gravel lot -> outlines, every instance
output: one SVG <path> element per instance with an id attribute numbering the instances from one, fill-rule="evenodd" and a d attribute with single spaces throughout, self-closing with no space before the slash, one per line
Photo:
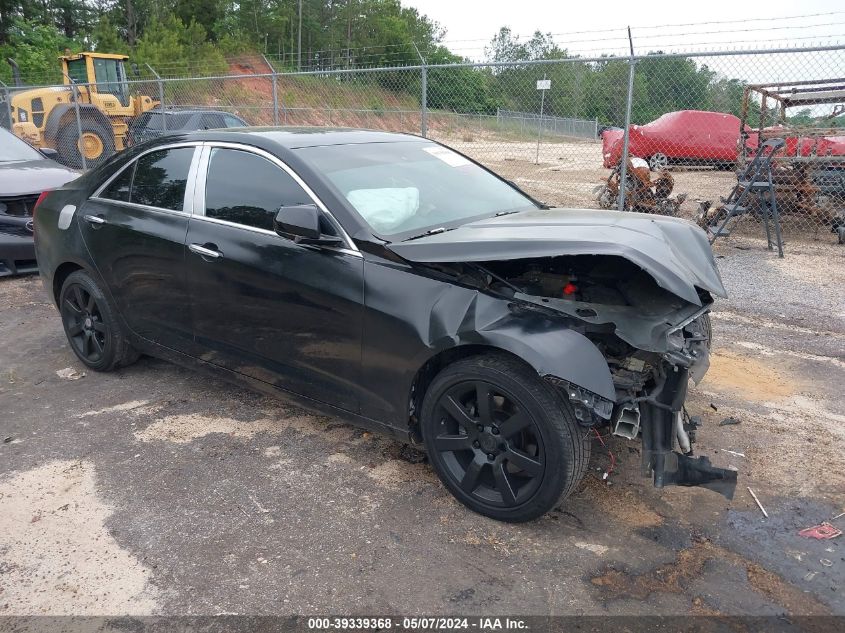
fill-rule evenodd
<path id="1" fill-rule="evenodd" d="M 828 243 L 787 243 L 787 259 L 779 260 L 757 240 L 734 238 L 717 246 L 718 260 L 732 298 L 719 302 L 714 317 L 716 337 L 712 370 L 690 397 L 689 412 L 705 420 L 696 451 L 740 470 L 740 484 L 733 502 L 703 489 L 654 489 L 638 476 L 638 444 L 617 440 L 609 444 L 619 463 L 607 486 L 600 478 L 609 456 L 596 446 L 590 475 L 575 496 L 544 518 L 526 525 L 505 525 L 471 514 L 448 495 L 427 465 L 406 460 L 399 444 L 147 357 L 121 372 L 62 379 L 58 370 L 83 370 L 66 345 L 57 313 L 34 276 L 0 281 L 0 614 L 467 614 L 845 614 L 845 537 L 823 542 L 801 538 L 796 532 L 845 511 L 845 286 L 845 250 Z M 745 487 L 753 488 L 770 515 L 765 520 Z M 729 415 L 741 421 L 740 425 L 718 426 Z"/>

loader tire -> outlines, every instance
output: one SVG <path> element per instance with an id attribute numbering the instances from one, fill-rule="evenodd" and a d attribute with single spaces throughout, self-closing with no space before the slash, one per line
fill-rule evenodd
<path id="1" fill-rule="evenodd" d="M 114 138 L 112 129 L 90 119 L 81 121 L 81 138 L 75 120 L 71 120 L 62 126 L 58 133 L 56 146 L 61 162 L 73 168 L 80 169 L 84 167 L 91 168 L 98 166 L 114 153 L 115 149 Z M 85 155 L 84 164 L 82 158 L 83 150 Z"/>

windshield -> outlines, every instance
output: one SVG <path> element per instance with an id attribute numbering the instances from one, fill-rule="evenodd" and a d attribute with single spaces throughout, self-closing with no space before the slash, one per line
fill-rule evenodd
<path id="1" fill-rule="evenodd" d="M 537 208 L 531 200 L 488 171 L 448 148 L 427 141 L 338 145 L 302 148 L 296 152 L 328 178 L 376 234 L 395 240 L 402 239 L 434 229 L 459 225 L 473 219 L 504 213 Z"/>
<path id="2" fill-rule="evenodd" d="M 45 158 L 41 154 L 26 143 L 6 130 L 0 129 L 0 162 L 9 162 L 18 161 L 37 160 Z"/>

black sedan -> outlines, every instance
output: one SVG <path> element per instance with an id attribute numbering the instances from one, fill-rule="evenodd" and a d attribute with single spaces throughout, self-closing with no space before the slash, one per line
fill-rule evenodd
<path id="1" fill-rule="evenodd" d="M 62 185 L 79 176 L 78 172 L 64 167 L 4 129 L 0 128 L 0 277 L 37 272 L 33 235 L 32 213 L 39 196 L 44 192 Z"/>
<path id="2" fill-rule="evenodd" d="M 414 136 L 356 130 L 247 128 L 162 138 L 131 149 L 45 198 L 36 214 L 37 253 L 44 283 L 57 304 L 71 348 L 87 367 L 104 372 L 132 363 L 142 353 L 201 368 L 422 447 L 446 487 L 469 508 L 499 520 L 524 521 L 541 515 L 576 487 L 586 470 L 593 436 L 608 432 L 642 441 L 644 466 L 656 485 L 703 485 L 732 495 L 737 474 L 691 456 L 692 427 L 682 411 L 689 379 L 698 381 L 707 369 L 711 297 L 725 293 L 704 232 L 685 220 L 609 211 L 549 209 L 468 158 L 440 144 Z"/>

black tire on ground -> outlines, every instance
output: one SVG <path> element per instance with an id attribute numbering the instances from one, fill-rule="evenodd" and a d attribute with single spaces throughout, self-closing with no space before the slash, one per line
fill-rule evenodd
<path id="1" fill-rule="evenodd" d="M 79 359 L 89 368 L 95 371 L 105 372 L 134 363 L 141 356 L 129 343 L 115 310 L 111 303 L 88 273 L 80 270 L 70 274 L 65 281 L 60 292 L 59 303 L 63 326 L 71 348 Z"/>
<path id="2" fill-rule="evenodd" d="M 500 354 L 492 353 L 472 357 L 456 362 L 442 370 L 434 379 L 425 394 L 420 415 L 422 433 L 430 462 L 446 488 L 467 507 L 491 518 L 511 522 L 529 521 L 542 515 L 571 493 L 583 477 L 589 461 L 590 443 L 586 430 L 578 425 L 568 401 L 562 398 L 553 386 L 541 379 L 533 369 L 519 360 Z"/>
<path id="3" fill-rule="evenodd" d="M 80 136 L 75 119 L 70 119 L 62 124 L 56 139 L 56 148 L 61 162 L 71 167 L 79 169 L 83 167 L 83 163 L 79 140 Z M 95 157 L 86 157 L 86 164 L 89 169 L 97 166 L 114 154 L 115 148 L 113 130 L 109 127 L 90 119 L 82 119 L 81 124 L 82 136 L 93 135 L 98 139 L 102 147 L 101 153 Z"/>

